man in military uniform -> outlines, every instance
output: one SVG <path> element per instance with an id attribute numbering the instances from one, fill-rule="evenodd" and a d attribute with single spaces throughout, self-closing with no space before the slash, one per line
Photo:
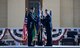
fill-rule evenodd
<path id="1" fill-rule="evenodd" d="M 27 19 L 28 31 L 28 46 L 32 46 L 31 42 L 32 44 L 32 31 L 34 26 L 33 26 L 36 21 L 35 22 L 33 14 L 34 12 L 34 8 L 30 8 L 29 12 L 28 13 Z"/>
<path id="2" fill-rule="evenodd" d="M 49 14 L 47 12 L 47 8 L 45 11 L 45 15 L 43 19 L 41 21 L 46 29 L 47 38 L 47 42 L 46 46 L 51 46 L 52 45 L 52 41 L 51 32 L 51 25 L 50 27 L 51 18 Z"/>

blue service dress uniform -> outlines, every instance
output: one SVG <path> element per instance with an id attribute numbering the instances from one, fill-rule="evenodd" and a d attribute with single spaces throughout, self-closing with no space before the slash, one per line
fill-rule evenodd
<path id="1" fill-rule="evenodd" d="M 27 18 L 28 19 L 27 22 L 28 28 L 27 26 L 28 30 L 28 46 L 32 46 L 31 42 L 32 44 L 32 31 L 34 27 L 33 24 L 34 26 L 35 21 L 33 17 L 33 13 L 31 12 L 29 12 Z"/>
<path id="2" fill-rule="evenodd" d="M 47 38 L 47 42 L 46 46 L 51 46 L 52 44 L 52 38 L 51 33 L 51 29 L 50 22 L 51 24 L 51 19 L 50 15 L 47 14 L 46 17 L 44 17 L 41 21 L 44 26 L 46 29 Z"/>

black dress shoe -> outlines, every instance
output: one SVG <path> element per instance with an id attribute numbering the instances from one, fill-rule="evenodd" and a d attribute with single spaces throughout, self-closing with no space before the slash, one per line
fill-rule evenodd
<path id="1" fill-rule="evenodd" d="M 52 46 L 52 44 L 47 44 L 44 46 Z"/>
<path id="2" fill-rule="evenodd" d="M 30 46 L 35 46 L 33 45 L 27 45 Z"/>

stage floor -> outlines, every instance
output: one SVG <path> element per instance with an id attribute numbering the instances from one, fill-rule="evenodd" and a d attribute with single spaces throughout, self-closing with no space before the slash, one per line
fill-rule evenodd
<path id="1" fill-rule="evenodd" d="M 23 45 L 17 46 L 18 45 L 14 46 L 0 46 L 0 48 L 80 48 L 80 46 L 60 46 L 62 45 L 58 46 L 55 45 L 51 46 L 27 46 Z"/>

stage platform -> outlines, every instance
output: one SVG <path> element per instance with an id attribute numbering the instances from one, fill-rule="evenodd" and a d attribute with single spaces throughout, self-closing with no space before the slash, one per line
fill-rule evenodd
<path id="1" fill-rule="evenodd" d="M 17 45 L 15 46 L 0 46 L 0 48 L 80 48 L 80 46 L 60 46 L 62 45 L 58 46 L 55 45 L 51 46 L 26 46 L 22 45 L 18 46 Z"/>

